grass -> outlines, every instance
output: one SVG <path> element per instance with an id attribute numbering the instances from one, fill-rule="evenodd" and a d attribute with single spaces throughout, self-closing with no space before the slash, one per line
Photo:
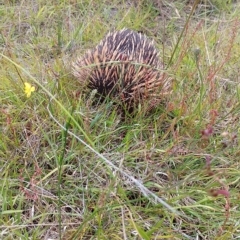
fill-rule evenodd
<path id="1" fill-rule="evenodd" d="M 42 1 L 4 1 L 0 7 L 0 63 L 1 84 L 0 89 L 0 215 L 0 239 L 7 239 L 218 239 L 238 239 L 240 235 L 240 211 L 239 207 L 240 169 L 239 155 L 240 113 L 239 61 L 240 57 L 239 16 L 239 4 L 236 0 L 223 3 L 217 0 L 193 1 L 77 1 Z M 109 103 L 93 105 L 94 97 L 84 92 L 71 73 L 71 62 L 90 48 L 95 46 L 109 30 L 124 27 L 143 32 L 155 41 L 169 74 L 173 79 L 173 89 L 165 104 L 158 107 L 150 113 L 144 113 L 144 106 L 139 106 L 136 116 L 122 120 L 116 108 Z M 36 88 L 29 98 L 24 93 L 24 82 L 29 83 Z"/>

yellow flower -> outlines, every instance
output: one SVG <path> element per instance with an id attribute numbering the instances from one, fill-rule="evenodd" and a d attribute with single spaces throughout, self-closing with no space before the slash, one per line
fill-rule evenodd
<path id="1" fill-rule="evenodd" d="M 31 95 L 31 93 L 35 91 L 35 87 L 33 86 L 29 83 L 25 82 L 24 85 L 25 85 L 24 90 L 25 93 L 28 99 Z"/>

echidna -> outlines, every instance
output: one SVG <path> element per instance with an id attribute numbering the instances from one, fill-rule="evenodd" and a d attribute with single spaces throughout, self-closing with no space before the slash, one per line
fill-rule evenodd
<path id="1" fill-rule="evenodd" d="M 157 49 L 155 47 L 153 41 L 150 40 L 144 35 L 128 29 L 123 29 L 121 30 L 108 33 L 104 39 L 93 49 L 86 52 L 84 56 L 78 59 L 73 64 L 73 74 L 82 84 L 86 84 L 89 89 L 96 89 L 98 94 L 102 97 L 110 96 L 117 97 L 124 105 L 127 109 L 132 111 L 136 105 L 142 102 L 146 99 L 152 98 L 161 99 L 161 96 L 168 91 L 168 86 L 165 75 L 160 71 L 164 68 L 159 58 Z"/>

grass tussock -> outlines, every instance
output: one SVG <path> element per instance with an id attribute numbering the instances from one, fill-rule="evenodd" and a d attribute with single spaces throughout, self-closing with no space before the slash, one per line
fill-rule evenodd
<path id="1" fill-rule="evenodd" d="M 240 47 L 239 22 L 239 3 L 235 1 L 188 1 L 43 1 L 4 1 L 0 6 L 1 21 L 0 26 L 0 161 L 0 239 L 7 239 L 207 239 L 237 239 L 240 235 L 239 185 L 240 167 L 239 159 L 240 153 L 239 141 L 240 97 L 239 72 Z M 145 112 L 145 105 L 137 107 L 135 116 L 122 118 L 117 107 L 110 101 L 97 103 L 93 93 L 87 93 L 71 75 L 71 62 L 88 49 L 94 47 L 109 30 L 124 27 L 142 32 L 155 40 L 168 74 L 173 78 L 172 90 L 164 104 L 156 105 L 151 112 Z"/>

